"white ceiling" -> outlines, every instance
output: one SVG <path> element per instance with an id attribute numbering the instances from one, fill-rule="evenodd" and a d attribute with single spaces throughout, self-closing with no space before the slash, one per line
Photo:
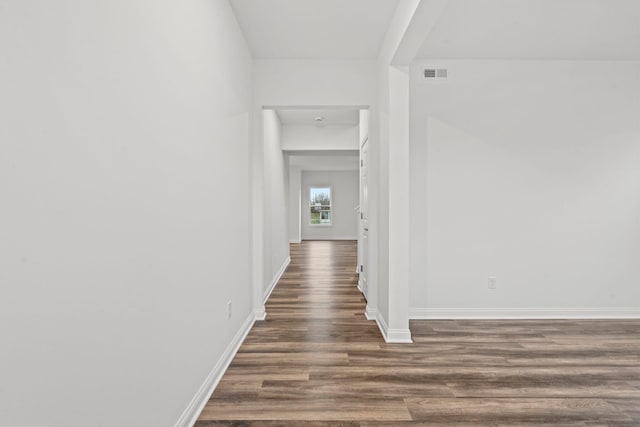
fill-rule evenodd
<path id="1" fill-rule="evenodd" d="M 599 59 L 619 60 L 640 59 L 640 0 L 450 0 L 440 19 L 427 37 L 418 54 L 418 58 L 469 59 Z"/>
<path id="2" fill-rule="evenodd" d="M 325 125 L 334 125 L 355 126 L 359 124 L 359 110 L 355 109 L 280 109 L 276 110 L 282 124 L 285 125 L 315 125 L 320 124 L 314 119 L 317 117 L 323 117 L 324 119 L 321 123 Z"/>
<path id="3" fill-rule="evenodd" d="M 376 58 L 397 4 L 399 0 L 229 0 L 253 54 L 257 58 L 341 59 Z"/>
<path id="4" fill-rule="evenodd" d="M 313 154 L 299 155 L 289 155 L 289 165 L 300 168 L 304 171 L 357 171 L 359 168 L 359 158 L 357 154 L 326 155 L 318 153 Z"/>

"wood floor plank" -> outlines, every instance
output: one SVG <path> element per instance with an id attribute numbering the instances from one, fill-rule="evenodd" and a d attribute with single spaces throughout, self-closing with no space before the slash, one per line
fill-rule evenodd
<path id="1" fill-rule="evenodd" d="M 486 426 L 533 426 L 546 425 L 581 427 L 612 426 L 623 427 L 640 426 L 640 320 L 438 320 L 409 322 L 415 344 L 386 344 L 375 323 L 364 318 L 365 300 L 357 290 L 355 242 L 317 242 L 291 244 L 291 262 L 267 303 L 267 319 L 255 324 L 196 423 L 198 427 L 265 427 L 288 426 L 321 427 Z"/>
<path id="2" fill-rule="evenodd" d="M 596 416 L 598 421 L 610 423 L 621 422 L 630 422 L 632 419 L 609 403 L 601 399 L 504 398 L 505 399 L 489 398 L 472 399 L 448 398 L 427 399 L 423 398 L 410 398 L 405 400 L 415 420 L 424 420 L 432 422 L 447 422 L 463 419 L 467 422 L 490 423 L 510 423 L 523 422 L 544 424 L 593 420 Z"/>
<path id="3" fill-rule="evenodd" d="M 253 402 L 235 399 L 227 400 L 223 398 L 213 399 L 207 404 L 200 417 L 201 420 L 223 420 L 227 419 L 260 420 L 310 421 L 389 420 L 412 420 L 411 416 L 404 402 L 400 399 L 377 398 L 370 401 L 356 398 L 347 399 L 341 396 L 334 398 L 328 398 L 315 395 L 309 396 L 296 396 L 292 398 L 291 394 L 283 395 L 279 398 L 270 398 L 268 394 L 266 398 L 257 399 Z"/>

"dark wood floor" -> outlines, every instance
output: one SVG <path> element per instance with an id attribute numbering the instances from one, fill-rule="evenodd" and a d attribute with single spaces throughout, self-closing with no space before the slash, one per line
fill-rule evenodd
<path id="1" fill-rule="evenodd" d="M 375 323 L 364 319 L 364 300 L 355 287 L 356 246 L 354 242 L 318 242 L 292 245 L 292 262 L 267 303 L 267 321 L 256 323 L 201 415 L 196 426 L 324 426 L 493 425 L 640 426 L 640 320 L 587 321 L 411 321 L 414 344 L 385 344 Z"/>

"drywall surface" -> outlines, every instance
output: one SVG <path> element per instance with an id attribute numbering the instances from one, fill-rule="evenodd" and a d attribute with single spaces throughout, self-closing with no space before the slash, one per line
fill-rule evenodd
<path id="1" fill-rule="evenodd" d="M 364 141 L 369 136 L 370 120 L 370 110 L 359 110 L 359 118 L 358 133 L 359 137 L 358 142 L 358 149 L 360 149 L 361 145 Z"/>
<path id="2" fill-rule="evenodd" d="M 359 146 L 358 165 L 360 185 L 359 198 L 359 209 L 362 221 L 358 221 L 358 268 L 361 269 L 360 282 L 365 282 L 359 286 L 366 298 L 368 293 L 366 286 L 366 275 L 371 267 L 368 260 L 368 249 L 363 246 L 369 242 L 365 240 L 364 227 L 368 228 L 368 221 L 369 215 L 367 195 L 368 190 L 367 185 L 368 177 L 363 175 L 364 173 L 368 174 L 368 170 L 370 162 L 370 156 L 367 147 L 371 145 L 363 145 L 368 142 L 369 132 L 370 110 L 359 110 Z M 366 164 L 366 169 L 360 166 Z"/>
<path id="3" fill-rule="evenodd" d="M 640 84 L 640 65 L 639 61 L 611 62 L 583 61 L 444 61 L 416 62 L 411 71 L 412 123 L 411 190 L 412 194 L 411 301 L 413 315 L 494 316 L 510 315 L 568 317 L 575 315 L 638 315 L 640 304 Z M 421 75 L 426 66 L 449 69 L 449 80 L 427 83 Z M 488 289 L 488 277 L 496 277 L 496 289 Z"/>
<path id="4" fill-rule="evenodd" d="M 370 146 L 371 160 L 375 172 L 371 175 L 375 190 L 370 195 L 369 229 L 376 230 L 376 235 L 369 241 L 370 257 L 375 263 L 371 290 L 368 294 L 367 313 L 373 314 L 369 306 L 377 308 L 376 319 L 385 339 L 389 338 L 388 329 L 403 330 L 409 334 L 408 325 L 408 312 L 406 304 L 408 297 L 408 283 L 396 282 L 392 286 L 390 282 L 399 278 L 395 272 L 405 267 L 406 262 L 390 267 L 390 243 L 395 247 L 402 246 L 401 240 L 406 238 L 404 230 L 400 230 L 400 240 L 390 237 L 396 227 L 402 228 L 407 225 L 396 215 L 397 209 L 406 209 L 405 205 L 390 207 L 390 180 L 396 182 L 398 162 L 390 162 L 390 149 L 394 143 L 391 139 L 391 134 L 397 135 L 399 121 L 391 112 L 392 96 L 398 95 L 397 88 L 392 85 L 392 76 L 391 67 L 416 11 L 420 4 L 420 0 L 400 0 L 397 6 L 381 47 L 376 64 L 377 76 L 376 92 L 378 99 L 378 111 L 372 111 L 372 123 L 370 136 L 374 143 Z M 401 141 L 400 152 L 394 155 L 394 160 L 406 155 L 406 141 Z M 394 216 L 395 224 L 389 221 L 390 214 Z M 401 319 L 401 324 L 397 324 L 396 319 Z M 401 300 L 403 304 L 393 304 Z M 402 106 L 403 114 L 406 109 Z"/>
<path id="5" fill-rule="evenodd" d="M 265 162 L 264 175 L 264 211 L 265 231 L 264 236 L 265 254 L 270 254 L 270 258 L 265 258 L 264 271 L 263 291 L 267 291 L 272 286 L 289 255 L 288 228 L 288 206 L 289 190 L 288 165 L 281 147 L 282 126 L 276 112 L 272 110 L 264 110 L 263 115 L 264 145 L 264 158 Z"/>
<path id="6" fill-rule="evenodd" d="M 302 171 L 302 217 L 302 240 L 309 240 L 319 239 L 328 240 L 358 240 L 358 218 L 355 209 L 359 203 L 359 177 L 357 171 L 340 171 L 322 172 L 316 171 L 310 172 Z M 310 225 L 310 211 L 309 207 L 310 191 L 311 186 L 328 186 L 332 188 L 332 225 L 328 226 L 322 225 Z"/>
<path id="7" fill-rule="evenodd" d="M 307 106 L 369 106 L 375 103 L 376 95 L 375 91 L 377 74 L 374 60 L 298 60 L 256 59 L 254 68 L 256 102 L 262 107 L 275 106 L 284 107 Z"/>
<path id="8" fill-rule="evenodd" d="M 302 195 L 301 191 L 302 179 L 302 170 L 298 167 L 292 166 L 290 163 L 289 172 L 289 209 L 288 213 L 289 233 L 289 242 L 294 243 L 300 243 L 302 238 L 301 231 L 301 201 Z"/>
<path id="9" fill-rule="evenodd" d="M 359 126 L 333 125 L 328 125 L 320 127 L 312 125 L 295 125 L 292 124 L 283 126 L 282 139 L 282 149 L 290 151 L 319 150 L 359 150 L 358 142 L 359 130 Z"/>
<path id="10" fill-rule="evenodd" d="M 353 171 L 359 169 L 359 162 L 358 151 L 352 150 L 343 152 L 338 155 L 316 152 L 300 155 L 288 155 L 290 167 L 296 167 L 302 170 L 309 171 Z"/>
<path id="11" fill-rule="evenodd" d="M 249 229 L 248 135 L 252 98 L 252 61 L 228 2 L 196 0 L 188 2 L 121 0 L 102 2 L 63 0 L 58 2 L 5 0 L 0 7 L 0 49 L 3 58 L 0 70 L 0 193 L 0 334 L 2 338 L 0 372 L 0 426 L 169 426 L 174 425 L 251 312 Z M 227 321 L 226 302 L 233 301 L 232 317 Z"/>

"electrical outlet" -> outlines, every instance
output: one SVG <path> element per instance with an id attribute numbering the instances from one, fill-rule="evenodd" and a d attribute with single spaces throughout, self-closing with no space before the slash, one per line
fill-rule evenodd
<path id="1" fill-rule="evenodd" d="M 228 301 L 227 306 L 227 319 L 231 319 L 232 315 L 232 302 L 230 301 Z"/>
<path id="2" fill-rule="evenodd" d="M 488 289 L 496 289 L 496 278 L 495 276 L 492 276 L 488 277 Z"/>

